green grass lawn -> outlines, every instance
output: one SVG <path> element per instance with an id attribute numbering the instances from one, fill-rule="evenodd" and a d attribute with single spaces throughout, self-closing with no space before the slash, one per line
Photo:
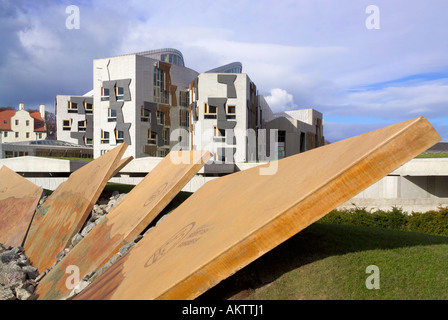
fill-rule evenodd
<path id="1" fill-rule="evenodd" d="M 357 300 L 448 299 L 448 237 L 431 235 L 420 233 L 368 227 L 315 223 L 287 241 L 269 252 L 204 294 L 200 299 L 227 299 L 231 298 L 265 300 L 294 300 L 298 299 L 317 300 L 329 299 L 336 300 Z M 366 268 L 371 265 L 379 267 L 379 289 L 368 290 L 365 283 L 370 274 L 366 272 Z"/>
<path id="2" fill-rule="evenodd" d="M 448 153 L 435 153 L 431 154 L 422 154 L 417 156 L 416 158 L 448 158 Z"/>

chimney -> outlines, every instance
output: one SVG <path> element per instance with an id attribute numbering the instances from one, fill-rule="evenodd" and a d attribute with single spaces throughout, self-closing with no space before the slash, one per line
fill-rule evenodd
<path id="1" fill-rule="evenodd" d="M 42 119 L 45 120 L 45 106 L 44 104 L 40 104 L 40 105 L 39 109 L 40 113 Z"/>
<path id="2" fill-rule="evenodd" d="M 19 106 L 19 111 L 22 110 L 24 110 L 24 103 L 20 103 Z"/>

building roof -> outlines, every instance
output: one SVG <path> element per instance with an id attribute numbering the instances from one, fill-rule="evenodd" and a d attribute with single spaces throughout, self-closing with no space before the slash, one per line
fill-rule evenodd
<path id="1" fill-rule="evenodd" d="M 161 48 L 163 49 L 158 49 L 139 52 L 135 53 L 120 55 L 119 56 L 137 55 L 151 58 L 162 61 L 162 55 L 175 55 L 179 58 L 175 64 L 185 67 L 185 64 L 183 54 L 179 50 L 172 48 Z M 172 61 L 164 61 L 166 62 L 173 63 Z"/>
<path id="2" fill-rule="evenodd" d="M 206 73 L 242 73 L 242 64 L 239 62 L 234 62 L 227 64 L 210 70 L 205 72 Z"/>
<path id="3" fill-rule="evenodd" d="M 34 146 L 49 147 L 56 148 L 60 147 L 67 148 L 77 148 L 88 149 L 92 149 L 94 148 L 90 146 L 80 145 L 73 143 L 68 142 L 59 140 L 33 140 L 29 141 L 23 141 L 11 142 L 3 143 L 3 145 L 8 146 Z"/>
<path id="4" fill-rule="evenodd" d="M 39 132 L 45 132 L 45 125 L 44 121 L 41 116 L 40 112 L 36 112 L 31 112 L 30 115 L 34 120 L 34 131 Z"/>
<path id="5" fill-rule="evenodd" d="M 2 110 L 4 111 L 0 111 L 0 130 L 6 131 L 10 131 L 11 129 L 11 117 L 12 117 L 16 114 L 17 110 Z M 29 112 L 31 117 L 34 119 L 34 131 L 37 132 L 45 132 L 45 123 L 41 116 L 40 111 L 35 111 L 37 112 Z"/>
<path id="6" fill-rule="evenodd" d="M 0 130 L 7 131 L 11 130 L 11 117 L 15 115 L 16 111 L 17 110 L 2 110 L 4 111 L 0 111 Z"/>

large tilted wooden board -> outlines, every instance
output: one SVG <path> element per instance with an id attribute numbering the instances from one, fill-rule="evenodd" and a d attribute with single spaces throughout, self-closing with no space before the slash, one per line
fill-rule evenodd
<path id="1" fill-rule="evenodd" d="M 44 203 L 44 205 L 38 209 L 32 220 L 32 229 L 35 230 L 39 228 L 39 225 L 45 214 L 51 206 L 52 202 L 59 197 L 59 193 L 64 192 L 64 188 L 62 185 L 66 182 L 62 182 L 55 191 L 51 193 L 51 194 Z M 115 176 L 122 169 L 135 158 L 130 156 L 123 159 L 121 159 L 114 170 L 110 175 L 109 180 Z"/>
<path id="2" fill-rule="evenodd" d="M 37 186 L 5 166 L 0 167 L 0 243 L 4 245 L 13 247 L 22 246 L 33 217 L 36 208 L 43 193 L 43 189 Z"/>
<path id="3" fill-rule="evenodd" d="M 127 144 L 123 143 L 86 165 L 77 170 L 70 175 L 68 180 L 61 184 L 36 212 L 24 245 L 25 253 L 33 266 L 38 268 L 39 274 L 53 265 L 56 260 L 56 255 L 70 245 L 72 236 L 81 229 L 103 189 L 113 173 L 119 165 L 121 158 L 127 147 Z"/>
<path id="4" fill-rule="evenodd" d="M 78 274 L 80 279 L 101 266 L 124 245 L 130 242 L 146 228 L 153 220 L 171 201 L 204 165 L 212 155 L 207 151 L 173 151 L 164 158 L 144 179 L 125 196 L 123 200 L 68 253 L 40 282 L 35 293 L 39 299 L 60 299 L 69 294 L 71 288 L 67 288 L 66 282 L 71 273 L 67 271 L 69 266 L 77 266 Z M 190 159 L 184 163 L 173 164 L 170 157 L 174 152 L 178 153 L 178 159 Z"/>
<path id="5" fill-rule="evenodd" d="M 280 160 L 275 175 L 260 175 L 260 169 L 265 169 L 273 163 L 236 173 L 208 182 L 175 210 L 103 274 L 78 295 L 75 299 L 193 299 L 319 219 L 338 206 L 439 141 L 439 135 L 425 119 L 420 117 Z"/>

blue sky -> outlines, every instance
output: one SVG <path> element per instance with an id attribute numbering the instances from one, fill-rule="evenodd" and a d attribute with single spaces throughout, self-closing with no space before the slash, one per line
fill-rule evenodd
<path id="1" fill-rule="evenodd" d="M 248 75 L 276 112 L 301 108 L 314 108 L 324 114 L 324 134 L 329 141 L 333 142 L 394 123 L 424 115 L 437 130 L 444 141 L 448 141 L 448 40 L 446 23 L 448 0 L 412 0 L 354 0 L 200 1 L 196 0 L 182 1 L 60 1 L 0 0 L 0 39 L 3 47 L 0 53 L 0 106 L 16 106 L 23 101 L 26 108 L 34 108 L 43 103 L 52 110 L 56 94 L 84 94 L 92 89 L 93 59 L 171 46 L 182 51 L 187 66 L 199 72 L 238 60 Z M 80 13 L 80 29 L 66 29 L 68 5 L 77 5 Z M 379 29 L 368 29 L 365 22 L 372 16 L 366 9 L 371 4 L 378 8 Z"/>

